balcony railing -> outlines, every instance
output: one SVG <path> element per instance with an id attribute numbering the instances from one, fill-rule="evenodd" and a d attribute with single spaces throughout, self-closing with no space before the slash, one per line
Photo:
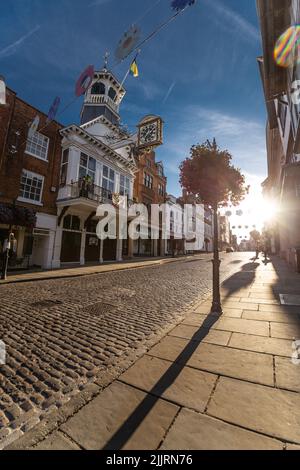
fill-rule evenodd
<path id="1" fill-rule="evenodd" d="M 74 182 L 70 184 L 67 184 L 60 188 L 58 200 L 88 199 L 88 200 L 97 202 L 98 204 L 113 203 L 114 201 L 114 196 L 112 192 L 104 188 L 100 187 L 96 185 L 92 182 L 87 182 L 83 180 L 82 181 Z M 127 206 L 130 207 L 134 202 L 127 197 Z M 116 199 L 116 205 L 118 205 L 117 198 Z"/>
<path id="2" fill-rule="evenodd" d="M 59 200 L 84 198 L 99 203 L 112 202 L 112 192 L 96 185 L 92 182 L 79 181 L 68 184 L 60 188 L 59 196 Z"/>

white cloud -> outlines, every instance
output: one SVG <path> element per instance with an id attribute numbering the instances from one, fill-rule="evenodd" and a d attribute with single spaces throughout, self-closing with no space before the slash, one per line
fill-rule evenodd
<path id="1" fill-rule="evenodd" d="M 170 96 L 176 84 L 176 81 L 174 81 L 170 86 L 163 100 L 163 104 L 165 104 Z"/>
<path id="2" fill-rule="evenodd" d="M 0 50 L 0 59 L 3 58 L 8 57 L 12 55 L 17 52 L 18 48 L 30 37 L 37 31 L 41 28 L 38 24 L 36 27 L 20 38 L 8 46 Z"/>
<path id="3" fill-rule="evenodd" d="M 260 41 L 260 35 L 259 30 L 242 16 L 217 0 L 212 1 L 210 0 L 203 0 L 206 5 L 214 11 L 221 20 L 220 26 L 227 21 L 236 29 L 232 30 L 233 33 L 240 32 L 243 37 L 249 40 L 256 42 Z"/>

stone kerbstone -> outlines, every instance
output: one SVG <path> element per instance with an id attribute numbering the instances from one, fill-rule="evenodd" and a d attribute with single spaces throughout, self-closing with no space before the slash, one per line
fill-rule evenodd
<path id="1" fill-rule="evenodd" d="M 80 450 L 80 447 L 79 447 L 71 441 L 67 439 L 64 435 L 59 432 L 55 432 L 43 441 L 33 448 L 30 450 L 39 450 L 37 451 L 43 450 L 52 451 L 59 450 L 63 451 Z"/>

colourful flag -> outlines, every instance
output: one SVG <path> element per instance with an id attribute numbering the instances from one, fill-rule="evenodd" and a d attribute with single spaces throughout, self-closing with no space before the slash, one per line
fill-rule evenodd
<path id="1" fill-rule="evenodd" d="M 135 77 L 135 78 L 139 76 L 139 72 L 136 60 L 134 60 L 131 65 L 130 68 L 130 74 Z"/>

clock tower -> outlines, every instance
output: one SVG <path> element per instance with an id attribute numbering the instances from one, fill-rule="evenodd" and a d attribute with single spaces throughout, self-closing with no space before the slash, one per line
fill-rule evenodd
<path id="1" fill-rule="evenodd" d="M 106 67 L 106 62 L 104 68 L 100 71 L 96 71 L 91 85 L 85 95 L 84 102 L 81 113 L 81 125 L 85 124 L 98 117 L 103 116 L 107 119 L 114 125 L 118 125 L 120 121 L 119 109 L 120 104 L 124 97 L 126 92 L 122 85 L 118 80 Z"/>

